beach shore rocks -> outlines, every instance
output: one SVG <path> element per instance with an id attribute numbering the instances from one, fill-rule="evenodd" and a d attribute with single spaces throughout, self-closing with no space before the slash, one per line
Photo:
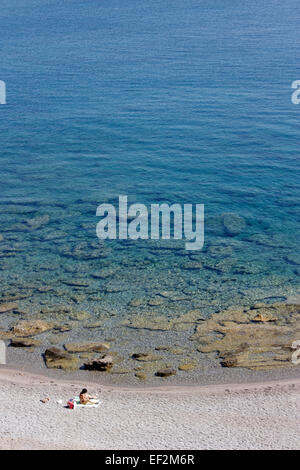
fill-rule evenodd
<path id="1" fill-rule="evenodd" d="M 104 352 L 110 349 L 110 344 L 106 343 L 94 342 L 74 342 L 72 343 L 66 343 L 64 346 L 67 351 L 71 353 L 90 352 Z"/>
<path id="2" fill-rule="evenodd" d="M 18 337 L 22 337 L 33 336 L 43 333 L 50 330 L 54 328 L 54 324 L 52 323 L 41 320 L 37 320 L 29 321 L 25 320 L 21 320 L 11 328 L 12 333 L 16 336 Z"/>
<path id="3" fill-rule="evenodd" d="M 190 339 L 198 343 L 198 351 L 202 353 L 213 354 L 223 367 L 242 367 L 252 369 L 266 369 L 278 367 L 295 367 L 291 360 L 292 352 L 292 342 L 300 339 L 300 305 L 281 303 L 268 304 L 259 304 L 251 308 L 233 307 L 219 313 L 214 314 L 196 326 L 195 332 Z"/>
<path id="4" fill-rule="evenodd" d="M 10 345 L 11 347 L 20 348 L 27 348 L 40 346 L 41 342 L 32 338 L 13 338 L 11 341 Z"/>
<path id="5" fill-rule="evenodd" d="M 167 368 L 165 369 L 161 369 L 157 371 L 155 375 L 159 377 L 167 377 L 178 374 L 177 373 L 176 370 L 171 368 Z"/>
<path id="6" fill-rule="evenodd" d="M 195 369 L 196 365 L 196 363 L 192 362 L 188 363 L 184 363 L 178 366 L 178 369 L 182 371 L 190 371 Z"/>
<path id="7" fill-rule="evenodd" d="M 95 358 L 88 362 L 84 363 L 84 367 L 86 370 L 93 371 L 107 371 L 111 369 L 113 365 L 113 357 L 110 355 L 105 355 L 100 358 Z"/>
<path id="8" fill-rule="evenodd" d="M 204 318 L 203 315 L 199 309 L 192 309 L 187 312 L 181 315 L 174 318 L 168 318 L 158 312 L 143 312 L 143 314 L 139 314 L 135 313 L 129 316 L 128 320 L 125 320 L 121 325 L 124 326 L 135 329 L 143 329 L 155 331 L 185 331 L 190 329 L 196 324 Z"/>
<path id="9" fill-rule="evenodd" d="M 145 362 L 150 362 L 157 361 L 161 359 L 161 357 L 148 353 L 134 353 L 132 356 L 132 358 L 138 361 Z"/>
<path id="10" fill-rule="evenodd" d="M 147 375 L 146 373 L 137 371 L 134 375 L 139 379 L 145 381 L 147 379 Z"/>
<path id="11" fill-rule="evenodd" d="M 54 368 L 73 371 L 79 369 L 79 359 L 75 356 L 64 351 L 56 347 L 53 347 L 46 350 L 44 355 L 47 368 Z"/>

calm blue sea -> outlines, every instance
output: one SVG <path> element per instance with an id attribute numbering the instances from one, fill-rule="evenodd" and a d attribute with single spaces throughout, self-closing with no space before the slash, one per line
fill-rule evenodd
<path id="1" fill-rule="evenodd" d="M 21 310 L 34 313 L 63 304 L 88 312 L 98 320 L 104 312 L 112 332 L 121 319 L 134 311 L 139 314 L 151 311 L 167 316 L 177 315 L 198 307 L 205 315 L 232 305 L 250 305 L 256 302 L 279 300 L 298 291 L 300 270 L 299 239 L 300 180 L 299 175 L 299 107 L 291 103 L 291 83 L 300 78 L 300 5 L 298 0 L 171 0 L 0 0 L 0 77 L 7 85 L 7 104 L 0 106 L 0 227 L 0 275 L 2 300 L 17 298 Z M 99 203 L 116 201 L 119 195 L 128 195 L 130 202 L 153 203 L 205 203 L 205 247 L 200 253 L 187 252 L 175 243 L 107 242 L 99 245 L 95 230 L 98 221 L 95 215 Z"/>

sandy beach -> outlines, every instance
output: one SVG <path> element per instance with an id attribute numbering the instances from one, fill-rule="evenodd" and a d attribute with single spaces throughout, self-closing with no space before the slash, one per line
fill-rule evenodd
<path id="1" fill-rule="evenodd" d="M 203 386 L 164 386 L 144 389 L 122 388 L 84 384 L 88 386 L 90 392 L 99 394 L 102 403 L 98 409 L 84 409 L 68 410 L 64 406 L 68 399 L 77 394 L 83 384 L 75 381 L 58 381 L 45 377 L 21 371 L 15 371 L 2 367 L 0 371 L 0 389 L 1 403 L 0 424 L 1 428 L 0 449 L 104 449 L 108 450 L 133 449 L 274 449 L 300 449 L 300 379 L 294 379 L 261 383 Z M 45 398 L 50 398 L 46 404 L 40 401 Z M 63 405 L 57 402 L 62 399 Z"/>

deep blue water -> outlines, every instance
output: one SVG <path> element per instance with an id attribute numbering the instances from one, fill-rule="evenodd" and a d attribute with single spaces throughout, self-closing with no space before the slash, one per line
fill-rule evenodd
<path id="1" fill-rule="evenodd" d="M 20 303 L 23 308 L 35 311 L 44 305 L 73 304 L 74 289 L 63 282 L 75 277 L 88 280 L 89 288 L 79 290 L 83 298 L 73 308 L 88 310 L 97 318 L 101 309 L 115 312 L 117 320 L 126 313 L 131 298 L 143 298 L 139 312 L 152 310 L 147 301 L 162 290 L 176 291 L 186 296 L 185 300 L 166 303 L 154 309 L 168 316 L 200 306 L 207 314 L 232 304 L 249 304 L 266 299 L 281 298 L 298 290 L 300 272 L 299 233 L 300 180 L 299 175 L 299 108 L 291 103 L 291 82 L 300 78 L 300 5 L 298 1 L 176 0 L 108 0 L 2 0 L 0 11 L 0 77 L 7 85 L 7 105 L 0 107 L 0 232 L 5 239 L 0 243 L 1 293 L 31 291 L 31 296 Z M 120 194 L 127 194 L 131 202 L 204 203 L 206 217 L 205 246 L 203 252 L 186 254 L 184 250 L 166 249 L 161 244 L 106 242 L 98 254 L 95 230 L 97 204 L 115 200 Z M 245 226 L 236 236 L 229 236 L 223 225 L 223 213 L 232 213 L 244 218 Z M 36 230 L 27 229 L 26 220 L 49 214 L 51 220 Z M 117 269 L 111 277 L 95 280 L 91 275 L 104 267 Z M 187 262 L 203 261 L 203 269 L 187 269 Z M 53 289 L 45 293 L 37 289 L 46 285 Z M 98 290 L 102 301 L 94 301 Z"/>

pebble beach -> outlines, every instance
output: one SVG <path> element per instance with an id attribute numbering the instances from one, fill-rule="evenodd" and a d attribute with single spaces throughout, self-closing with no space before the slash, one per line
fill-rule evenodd
<path id="1" fill-rule="evenodd" d="M 248 384 L 180 387 L 176 386 L 137 389 L 86 384 L 91 392 L 99 395 L 101 402 L 100 408 L 70 410 L 63 407 L 68 399 L 78 393 L 83 383 L 75 381 L 53 380 L 44 376 L 0 368 L 0 397 L 5 406 L 1 406 L 0 423 L 1 429 L 0 450 L 25 449 L 103 449 L 108 450 L 129 449 L 167 449 L 171 450 L 182 449 L 273 449 L 299 449 L 300 387 L 300 379 L 263 382 Z M 50 399 L 45 404 L 40 400 Z"/>

